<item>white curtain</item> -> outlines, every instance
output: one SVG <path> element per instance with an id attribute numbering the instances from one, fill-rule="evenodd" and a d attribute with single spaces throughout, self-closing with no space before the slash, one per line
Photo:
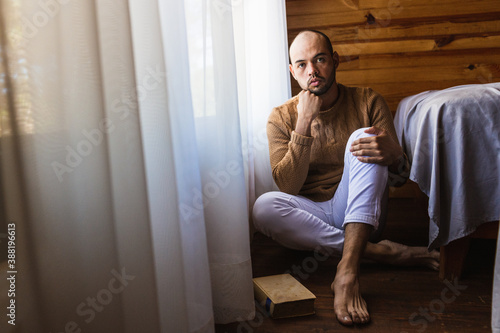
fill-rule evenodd
<path id="1" fill-rule="evenodd" d="M 287 68 L 287 40 L 284 0 L 263 1 L 223 0 L 105 0 L 48 0 L 44 1 L 2 0 L 0 7 L 0 112 L 1 186 L 3 228 L 16 227 L 16 262 L 9 269 L 16 278 L 16 297 L 16 309 L 15 326 L 1 322 L 2 332 L 27 332 L 177 332 L 214 332 L 214 324 L 253 319 L 254 312 L 249 243 L 249 212 L 257 195 L 272 189 L 264 125 L 271 108 L 290 98 Z M 6 295 L 5 284 L 0 283 L 0 292 Z"/>

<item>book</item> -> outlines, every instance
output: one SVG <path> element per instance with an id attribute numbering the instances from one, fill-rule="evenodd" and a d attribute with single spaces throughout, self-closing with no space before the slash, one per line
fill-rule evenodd
<path id="1" fill-rule="evenodd" d="M 260 305 L 265 308 L 272 318 L 283 318 L 310 315 L 315 313 L 314 308 L 314 302 L 317 297 L 292 276 L 288 274 L 275 275 L 255 278 L 253 280 L 255 298 Z"/>

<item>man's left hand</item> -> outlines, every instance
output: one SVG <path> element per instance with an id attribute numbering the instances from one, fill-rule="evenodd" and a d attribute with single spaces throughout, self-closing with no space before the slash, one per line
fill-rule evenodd
<path id="1" fill-rule="evenodd" d="M 350 147 L 350 152 L 360 161 L 366 163 L 373 163 L 388 166 L 392 165 L 402 157 L 403 153 L 402 149 L 398 143 L 394 141 L 386 131 L 386 130 L 376 127 L 369 127 L 364 133 L 375 134 L 375 136 L 366 137 L 355 140 Z"/>

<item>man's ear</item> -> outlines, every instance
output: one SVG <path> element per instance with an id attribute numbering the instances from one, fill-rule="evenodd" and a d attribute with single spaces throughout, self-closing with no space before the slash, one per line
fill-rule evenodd
<path id="1" fill-rule="evenodd" d="M 292 64 L 289 64 L 289 68 L 290 72 L 291 73 L 295 80 L 297 80 L 294 73 L 293 66 Z"/>
<path id="2" fill-rule="evenodd" d="M 339 65 L 340 61 L 338 53 L 335 50 L 332 56 L 334 63 L 335 68 L 336 70 Z"/>

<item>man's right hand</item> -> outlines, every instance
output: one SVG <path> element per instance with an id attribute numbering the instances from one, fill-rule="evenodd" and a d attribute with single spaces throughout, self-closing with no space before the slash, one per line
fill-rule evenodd
<path id="1" fill-rule="evenodd" d="M 321 98 L 315 95 L 307 90 L 303 90 L 298 94 L 299 101 L 297 106 L 298 116 L 295 132 L 302 135 L 307 136 L 311 136 L 311 124 L 314 119 L 318 116 L 322 102 Z"/>

